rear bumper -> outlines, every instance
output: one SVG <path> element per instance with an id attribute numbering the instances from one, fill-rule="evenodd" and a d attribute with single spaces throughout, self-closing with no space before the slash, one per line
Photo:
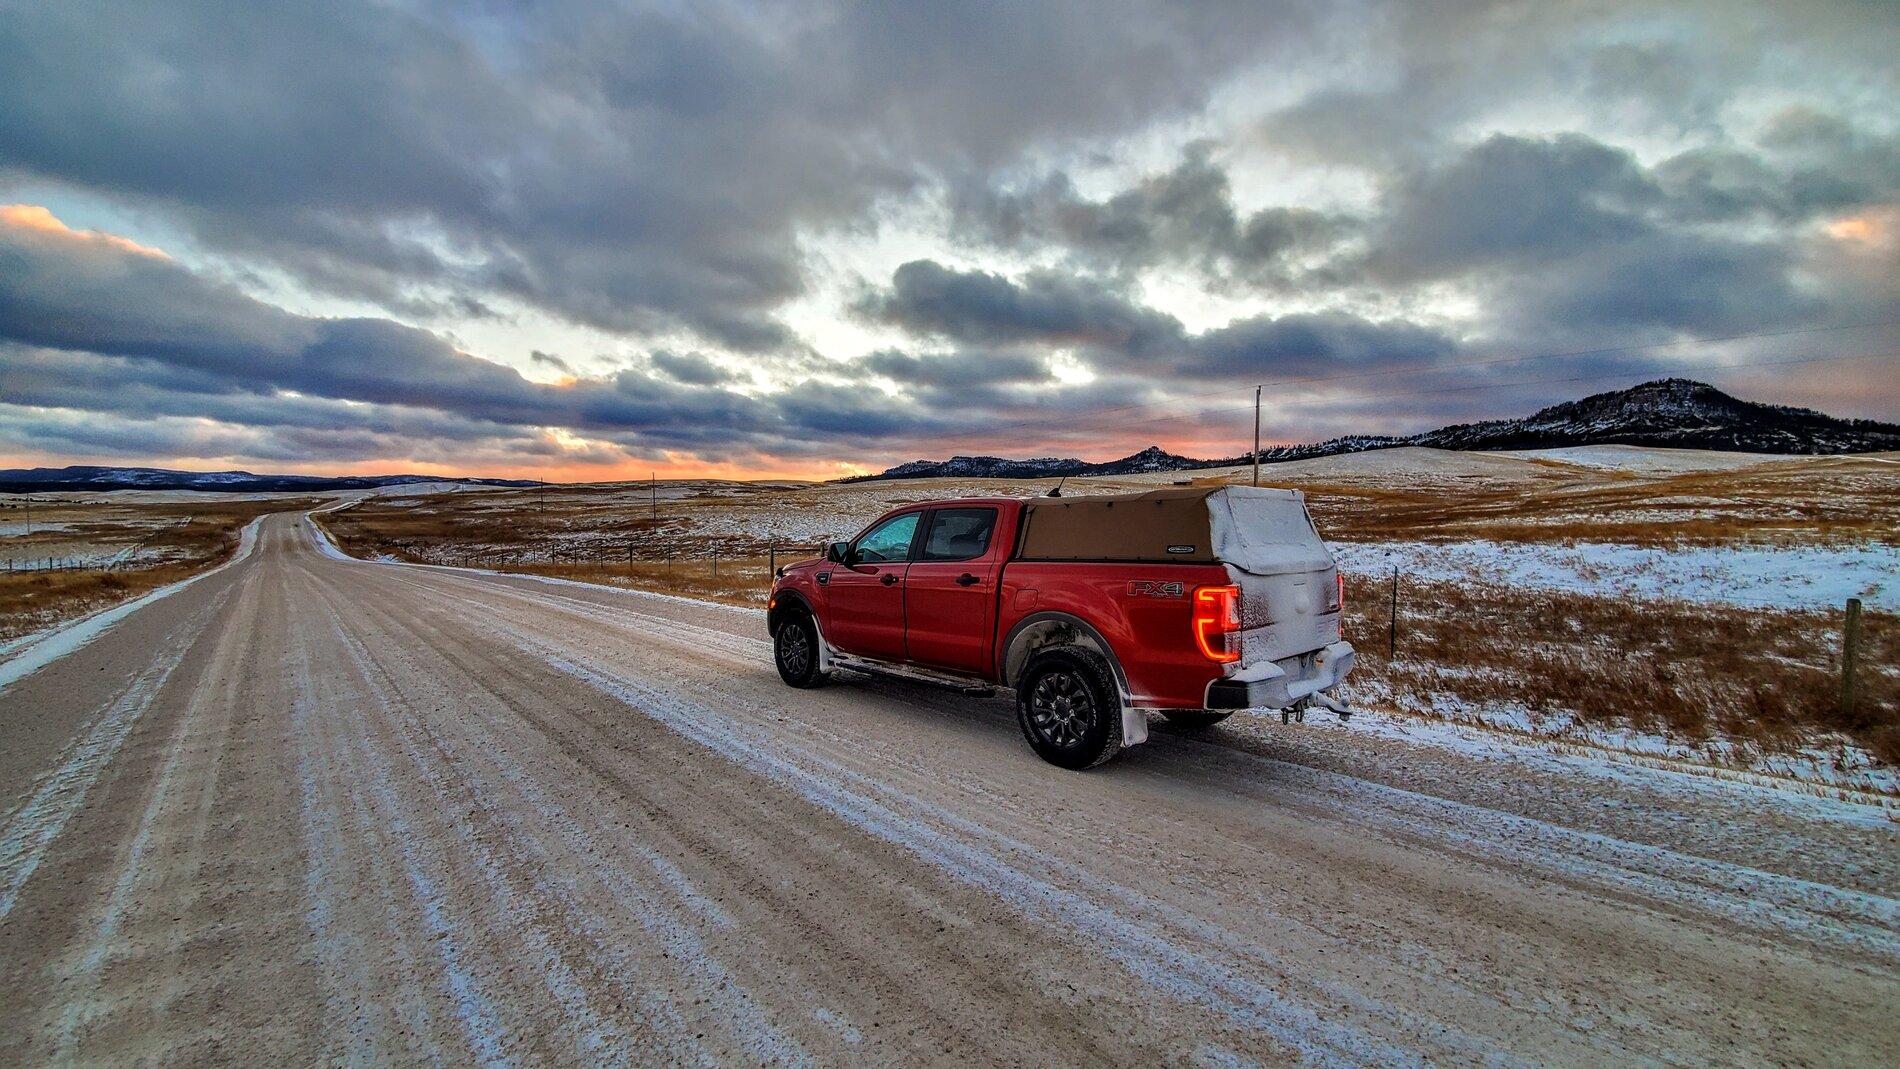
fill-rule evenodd
<path id="1" fill-rule="evenodd" d="M 1308 696 L 1331 688 L 1341 681 L 1354 666 L 1355 652 L 1349 642 L 1340 641 L 1313 652 L 1247 668 L 1237 676 L 1215 680 L 1207 686 L 1206 709 L 1277 709 L 1286 707 Z"/>

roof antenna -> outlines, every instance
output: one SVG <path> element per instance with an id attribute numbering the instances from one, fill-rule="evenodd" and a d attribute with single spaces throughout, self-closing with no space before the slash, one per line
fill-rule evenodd
<path id="1" fill-rule="evenodd" d="M 1066 480 L 1066 475 L 1060 477 L 1057 484 L 1043 496 L 1051 498 L 1059 498 L 1063 496 L 1061 490 L 1062 486 Z"/>

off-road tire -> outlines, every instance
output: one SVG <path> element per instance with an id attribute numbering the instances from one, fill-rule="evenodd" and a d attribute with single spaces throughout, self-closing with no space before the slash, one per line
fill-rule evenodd
<path id="1" fill-rule="evenodd" d="M 1122 706 L 1120 692 L 1108 662 L 1099 654 L 1083 647 L 1060 647 L 1039 652 L 1024 670 L 1018 684 L 1018 724 L 1030 746 L 1045 761 L 1074 771 L 1094 767 L 1114 757 L 1123 747 Z"/>
<path id="2" fill-rule="evenodd" d="M 1192 731 L 1205 730 L 1223 721 L 1232 715 L 1231 711 L 1197 710 L 1167 710 L 1165 716 L 1168 724 L 1179 729 Z"/>
<path id="3" fill-rule="evenodd" d="M 780 625 L 774 636 L 774 661 L 780 677 L 786 684 L 795 688 L 806 689 L 821 687 L 829 681 L 829 674 L 820 670 L 818 633 L 812 618 L 806 612 L 797 612 L 789 615 Z"/>

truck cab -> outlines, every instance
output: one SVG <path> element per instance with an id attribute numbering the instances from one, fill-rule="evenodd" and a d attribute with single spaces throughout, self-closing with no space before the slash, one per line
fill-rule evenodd
<path id="1" fill-rule="evenodd" d="M 1064 499 L 965 498 L 908 505 L 882 515 L 849 540 L 830 544 L 825 556 L 781 568 L 769 601 L 768 622 L 780 676 L 793 687 L 821 686 L 838 667 L 1014 689 L 1025 738 L 1040 755 L 1065 767 L 1090 767 L 1145 739 L 1151 711 L 1188 727 L 1208 727 L 1237 709 L 1301 709 L 1315 700 L 1344 710 L 1326 695 L 1350 670 L 1354 654 L 1339 632 L 1343 585 L 1297 491 L 1218 487 Z"/>

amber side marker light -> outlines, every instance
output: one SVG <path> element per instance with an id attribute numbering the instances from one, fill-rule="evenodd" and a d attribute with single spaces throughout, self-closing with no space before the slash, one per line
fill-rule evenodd
<path id="1" fill-rule="evenodd" d="M 1218 663 L 1231 663 L 1240 659 L 1240 652 L 1230 647 L 1228 635 L 1240 629 L 1239 603 L 1240 591 L 1236 585 L 1198 586 L 1193 593 L 1193 634 L 1200 652 L 1211 661 Z"/>

